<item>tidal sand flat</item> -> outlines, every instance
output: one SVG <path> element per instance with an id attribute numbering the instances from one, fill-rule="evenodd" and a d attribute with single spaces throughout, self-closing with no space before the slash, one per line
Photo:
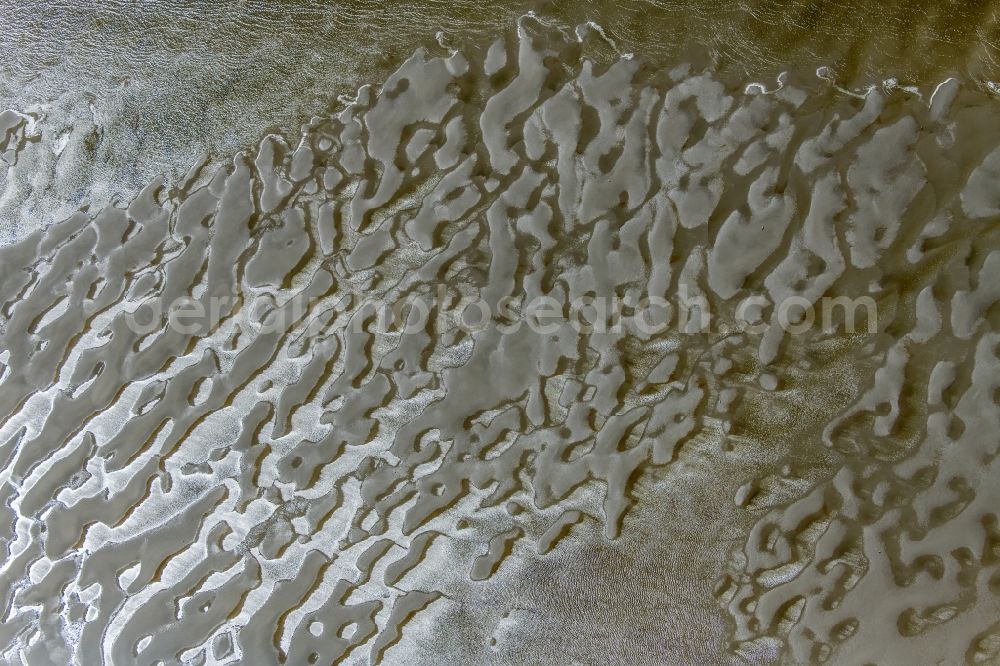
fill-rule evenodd
<path id="1" fill-rule="evenodd" d="M 379 77 L 319 104 L 296 125 L 239 130 L 229 153 L 214 145 L 194 160 L 176 140 L 169 167 L 130 191 L 105 185 L 122 168 L 95 158 L 115 140 L 75 130 L 72 108 L 12 104 L 0 117 L 8 237 L 0 250 L 0 657 L 10 664 L 812 664 L 996 663 L 1000 657 L 1000 307 L 1000 102 L 987 80 L 945 70 L 953 60 L 910 61 L 916 83 L 892 75 L 865 87 L 803 55 L 772 77 L 754 77 L 704 49 L 644 50 L 596 20 L 571 24 L 538 10 L 491 34 L 428 34 Z M 82 163 L 95 186 L 66 198 L 65 179 Z M 948 54 L 987 67 L 967 40 Z M 144 156 L 126 138 L 123 157 L 140 165 Z"/>

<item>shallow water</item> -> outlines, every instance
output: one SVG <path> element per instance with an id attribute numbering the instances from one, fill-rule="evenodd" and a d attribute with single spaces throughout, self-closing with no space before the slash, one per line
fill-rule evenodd
<path id="1" fill-rule="evenodd" d="M 332 42 L 382 15 L 344 9 L 222 14 L 206 40 L 210 13 L 153 8 L 141 16 L 45 7 L 9 31 L 28 50 L 49 48 L 24 39 L 42 21 L 60 35 L 85 35 L 51 65 L 14 68 L 4 130 L 10 241 L 0 249 L 0 472 L 5 549 L 0 560 L 3 658 L 12 663 L 900 663 L 993 663 L 1000 645 L 1000 534 L 997 523 L 998 321 L 1000 123 L 988 84 L 990 32 L 962 29 L 991 10 L 917 13 L 889 6 L 862 32 L 848 30 L 865 15 L 853 5 L 776 15 L 761 4 L 735 13 L 688 4 L 629 10 L 547 7 L 548 14 L 514 19 L 517 9 L 400 11 L 398 38 Z M 561 313 L 586 296 L 624 302 L 625 325 L 583 330 L 563 320 L 544 332 L 503 302 L 512 296 L 527 304 L 551 297 Z M 678 316 L 687 297 L 711 317 L 649 331 L 634 323 L 641 296 L 663 297 Z M 406 330 L 383 327 L 372 311 L 344 309 L 345 300 L 409 305 Z M 498 315 L 483 327 L 461 326 L 452 318 L 462 297 Z M 817 313 L 817 326 L 782 321 L 782 305 L 793 300 Z M 948 44 L 909 55 L 884 45 L 947 36 Z M 858 322 L 822 308 L 833 297 L 864 306 Z M 203 311 L 182 326 L 167 313 L 183 299 Z M 331 103 L 326 86 L 347 90 L 360 80 L 371 85 Z M 764 298 L 761 329 L 740 306 Z M 95 36 L 120 33 L 144 36 L 103 46 Z M 178 68 L 202 84 L 167 86 Z M 412 299 L 426 299 L 429 317 L 420 321 Z M 76 71 L 79 89 L 53 92 Z M 601 22 L 587 26 L 576 13 L 593 10 Z"/>
<path id="2" fill-rule="evenodd" d="M 293 129 L 325 110 L 336 97 L 385 78 L 418 47 L 432 44 L 438 31 L 457 43 L 484 43 L 515 28 L 516 18 L 532 10 L 568 29 L 591 20 L 599 24 L 622 52 L 635 52 L 657 67 L 669 68 L 693 58 L 711 61 L 740 80 L 771 81 L 784 70 L 808 73 L 826 65 L 846 88 L 859 89 L 894 77 L 903 85 L 932 86 L 952 75 L 984 90 L 989 81 L 999 81 L 997 4 L 989 2 L 689 2 L 471 2 L 467 0 L 406 2 L 273 3 L 251 0 L 225 7 L 160 0 L 144 2 L 141 10 L 119 0 L 93 6 L 75 2 L 3 0 L 0 5 L 4 21 L 0 37 L 0 106 L 44 117 L 48 131 L 41 139 L 50 149 L 30 157 L 20 173 L 7 175 L 0 205 L 0 239 L 19 238 L 39 224 L 50 224 L 87 203 L 97 206 L 114 198 L 126 202 L 150 180 L 164 173 L 175 179 L 205 155 L 221 162 L 275 128 Z"/>

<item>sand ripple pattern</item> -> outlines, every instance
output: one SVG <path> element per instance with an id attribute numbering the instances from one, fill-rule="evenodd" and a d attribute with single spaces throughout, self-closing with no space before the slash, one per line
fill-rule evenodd
<path id="1" fill-rule="evenodd" d="M 153 182 L 129 205 L 81 212 L 0 252 L 0 654 L 9 664 L 317 664 L 390 661 L 409 627 L 459 599 L 426 582 L 456 574 L 474 581 L 490 578 L 514 553 L 544 559 L 584 521 L 599 521 L 608 540 L 628 528 L 631 482 L 651 469 L 666 475 L 693 438 L 717 442 L 718 456 L 746 455 L 746 485 L 735 498 L 758 522 L 713 584 L 732 625 L 732 654 L 757 661 L 876 663 L 908 651 L 953 662 L 992 662 L 1000 648 L 999 334 L 1000 249 L 1000 132 L 993 100 L 948 80 L 930 96 L 890 86 L 854 96 L 820 80 L 745 87 L 691 65 L 663 72 L 617 54 L 589 27 L 567 36 L 525 17 L 518 32 L 487 47 L 421 49 L 378 88 L 366 87 L 291 137 L 271 136 L 221 169 L 196 168 L 180 183 Z M 347 292 L 392 301 L 463 285 L 494 307 L 505 297 L 655 294 L 670 300 L 681 286 L 710 303 L 717 323 L 711 331 L 582 332 L 564 325 L 554 333 L 440 330 L 381 333 L 368 318 L 359 327 L 316 335 Z M 753 293 L 770 299 L 872 296 L 880 307 L 876 332 L 749 332 L 732 327 L 737 301 Z M 208 305 L 232 296 L 217 326 L 189 334 L 161 322 L 147 333 L 129 326 L 129 312 L 187 296 Z M 283 326 L 254 336 L 240 326 L 240 305 L 271 293 Z M 747 451 L 767 446 L 780 426 L 800 438 L 774 473 L 761 469 Z M 460 535 L 486 513 L 500 527 L 468 549 Z M 14 115 L 6 139 L 24 150 L 25 118 Z M 295 312 L 293 296 L 309 299 L 311 310 Z"/>

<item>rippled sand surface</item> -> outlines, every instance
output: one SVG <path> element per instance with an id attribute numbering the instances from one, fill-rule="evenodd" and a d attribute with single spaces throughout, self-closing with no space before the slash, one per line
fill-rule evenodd
<path id="1" fill-rule="evenodd" d="M 498 35 L 515 32 L 517 18 L 531 9 L 567 29 L 594 20 L 623 52 L 634 52 L 655 67 L 668 69 L 697 57 L 740 80 L 772 80 L 784 70 L 808 73 L 826 65 L 843 85 L 857 90 L 892 78 L 927 90 L 952 75 L 984 90 L 990 81 L 1000 81 L 1000 27 L 996 2 L 940 1 L 808 1 L 632 0 L 616 2 L 585 0 L 437 0 L 324 2 L 247 0 L 223 5 L 147 0 L 140 7 L 123 0 L 83 3 L 72 0 L 0 0 L 0 106 L 44 117 L 51 148 L 43 155 L 25 156 L 32 164 L 1 185 L 7 192 L 0 200 L 0 240 L 20 238 L 40 222 L 50 224 L 88 203 L 97 206 L 116 198 L 125 203 L 152 179 L 165 173 L 175 180 L 204 155 L 220 163 L 276 127 L 287 130 L 328 109 L 330 101 L 363 85 L 380 83 L 419 47 L 433 44 L 439 31 L 456 44 L 487 44 Z"/>
<path id="2" fill-rule="evenodd" d="M 992 7 L 885 6 L 873 24 L 859 8 L 638 4 L 626 9 L 553 5 L 526 16 L 522 6 L 316 9 L 295 5 L 288 15 L 260 10 L 79 10 L 60 5 L 13 9 L 7 49 L 33 57 L 7 65 L 3 138 L 5 239 L 0 254 L 0 658 L 11 664 L 703 664 L 990 664 L 1000 660 L 1000 226 L 1000 107 L 990 85 Z M 618 302 L 624 325 L 570 326 L 571 305 L 587 298 Z M 643 298 L 671 303 L 673 319 L 655 331 L 633 324 Z M 511 303 L 554 302 L 555 324 L 543 330 Z M 406 305 L 394 328 L 373 310 L 345 308 L 356 301 Z M 42 22 L 68 38 L 61 50 L 27 37 Z M 489 313 L 477 326 L 453 318 L 471 300 Z M 202 313 L 182 327 L 169 313 L 179 302 Z M 397 39 L 363 37 L 373 25 L 399 27 Z M 791 301 L 818 321 L 801 321 L 782 307 Z M 687 301 L 708 323 L 679 318 Z M 135 34 L 102 48 L 96 35 Z M 893 39 L 928 47 L 911 55 Z M 308 77 L 338 72 L 328 86 Z"/>

